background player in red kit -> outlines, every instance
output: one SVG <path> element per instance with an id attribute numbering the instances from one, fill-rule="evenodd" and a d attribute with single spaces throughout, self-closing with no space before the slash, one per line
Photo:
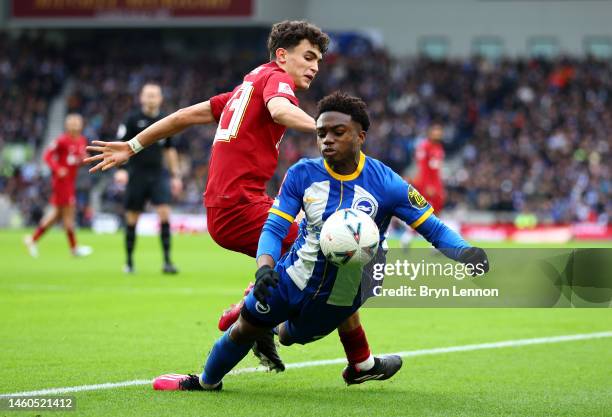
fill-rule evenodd
<path id="1" fill-rule="evenodd" d="M 77 245 L 74 229 L 75 225 L 75 185 L 78 169 L 86 155 L 87 139 L 81 134 L 83 127 L 83 118 L 77 114 L 69 114 L 65 121 L 65 132 L 53 141 L 51 145 L 45 152 L 43 158 L 51 170 L 52 178 L 52 193 L 50 201 L 52 208 L 39 224 L 33 235 L 26 237 L 24 241 L 30 253 L 34 257 L 38 256 L 38 251 L 36 243 L 49 227 L 61 218 L 66 232 L 71 252 L 76 256 L 88 256 L 92 251 L 90 247 Z"/>
<path id="2" fill-rule="evenodd" d="M 180 110 L 155 123 L 127 142 L 110 142 L 94 141 L 89 150 L 101 153 L 87 159 L 86 162 L 100 162 L 89 171 L 105 170 L 126 162 L 131 156 L 160 139 L 174 135 L 193 125 L 218 122 L 209 168 L 209 173 L 204 199 L 207 212 L 208 228 L 213 239 L 222 247 L 255 257 L 260 234 L 274 200 L 265 193 L 265 185 L 273 175 L 278 161 L 279 144 L 287 127 L 313 134 L 316 130 L 315 120 L 299 108 L 294 90 L 307 90 L 318 72 L 318 65 L 327 49 L 330 38 L 317 27 L 302 21 L 285 21 L 273 25 L 268 41 L 271 61 L 252 70 L 234 90 L 213 97 L 209 100 Z M 338 329 L 350 364 L 361 364 L 364 369 L 375 365 L 357 314 Z M 256 350 L 260 348 L 272 369 L 283 370 L 284 366 L 276 353 L 271 334 L 270 338 L 256 343 Z M 222 317 L 220 328 L 225 329 L 238 318 L 240 308 L 239 304 Z M 297 237 L 298 225 L 294 223 L 283 243 L 283 250 L 287 250 Z"/>
<path id="3" fill-rule="evenodd" d="M 445 194 L 441 172 L 444 160 L 445 153 L 441 142 L 443 138 L 444 131 L 442 125 L 438 123 L 434 123 L 430 127 L 427 138 L 418 145 L 415 151 L 415 157 L 417 165 L 417 175 L 413 182 L 415 186 L 426 200 L 431 204 L 437 214 L 443 209 L 445 201 Z"/>

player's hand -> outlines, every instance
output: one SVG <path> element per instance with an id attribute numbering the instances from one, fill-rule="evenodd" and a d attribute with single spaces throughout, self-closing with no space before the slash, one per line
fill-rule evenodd
<path id="1" fill-rule="evenodd" d="M 93 141 L 91 146 L 87 146 L 87 150 L 91 152 L 99 152 L 99 154 L 89 157 L 84 160 L 85 163 L 92 163 L 99 162 L 89 170 L 90 174 L 99 170 L 105 171 L 109 169 L 126 163 L 128 160 L 134 153 L 127 142 L 123 142 L 119 141 L 115 142 Z"/>
<path id="2" fill-rule="evenodd" d="M 57 176 L 60 178 L 64 178 L 68 173 L 68 169 L 65 167 L 59 167 L 57 170 Z"/>
<path id="3" fill-rule="evenodd" d="M 262 305 L 267 306 L 266 296 L 267 298 L 271 295 L 269 287 L 277 288 L 279 280 L 279 274 L 272 267 L 268 265 L 264 265 L 258 269 L 255 275 L 256 280 L 253 289 L 253 294 L 257 301 L 259 301 Z"/>
<path id="4" fill-rule="evenodd" d="M 173 197 L 177 198 L 182 193 L 183 187 L 183 183 L 181 178 L 177 176 L 173 176 L 171 182 L 171 192 L 173 196 Z"/>
<path id="5" fill-rule="evenodd" d="M 464 264 L 469 264 L 473 266 L 472 276 L 481 275 L 489 271 L 489 263 L 488 258 L 486 252 L 481 248 L 476 247 L 472 247 L 462 250 L 460 256 L 459 261 Z"/>

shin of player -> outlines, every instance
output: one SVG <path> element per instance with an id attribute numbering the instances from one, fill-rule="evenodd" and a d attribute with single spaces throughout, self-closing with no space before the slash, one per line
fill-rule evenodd
<path id="1" fill-rule="evenodd" d="M 73 256 L 87 256 L 92 252 L 91 248 L 86 246 L 78 246 L 75 235 L 75 207 L 76 203 L 75 192 L 78 169 L 86 154 L 87 139 L 82 136 L 83 120 L 79 114 L 69 114 L 65 121 L 65 132 L 53 141 L 50 147 L 45 150 L 43 158 L 51 170 L 52 180 L 52 186 L 51 207 L 48 213 L 43 217 L 34 233 L 23 240 L 33 258 L 38 255 L 37 242 L 52 225 L 61 219 L 66 233 L 69 246 Z"/>

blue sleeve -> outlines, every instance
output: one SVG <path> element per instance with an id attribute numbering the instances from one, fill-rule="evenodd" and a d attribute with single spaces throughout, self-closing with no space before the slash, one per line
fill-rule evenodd
<path id="1" fill-rule="evenodd" d="M 458 261 L 462 250 L 471 247 L 459 234 L 448 227 L 434 215 L 432 214 L 419 226 L 415 230 L 418 232 L 435 247 L 441 251 L 445 255 L 450 258 Z"/>
<path id="2" fill-rule="evenodd" d="M 278 216 L 286 220 L 291 223 L 295 220 L 295 216 L 299 213 L 302 207 L 302 202 L 304 191 L 301 179 L 303 172 L 305 169 L 304 165 L 298 163 L 289 168 L 282 183 L 278 194 L 269 212 Z"/>
<path id="3" fill-rule="evenodd" d="M 395 206 L 393 214 L 405 222 L 419 233 L 435 247 L 451 259 L 458 260 L 462 249 L 471 247 L 460 235 L 448 227 L 433 214 L 433 208 L 419 192 L 418 190 L 404 181 L 399 175 L 393 173 L 389 179 L 387 188 Z"/>
<path id="4" fill-rule="evenodd" d="M 407 183 L 397 174 L 389 170 L 390 174 L 386 182 L 385 188 L 393 206 L 393 214 L 400 219 L 407 223 L 411 228 L 416 229 L 431 216 L 433 212 L 433 208 L 415 188 Z"/>
<path id="5" fill-rule="evenodd" d="M 275 263 L 277 262 L 281 254 L 282 242 L 289 230 L 291 223 L 285 219 L 277 215 L 270 213 L 268 218 L 262 230 L 259 241 L 256 259 L 265 254 L 269 255 L 273 258 Z"/>
<path id="6" fill-rule="evenodd" d="M 256 258 L 265 254 L 270 255 L 276 263 L 280 257 L 282 246 L 282 241 L 286 236 L 292 223 L 302 207 L 303 189 L 301 185 L 300 176 L 301 173 L 300 164 L 296 164 L 288 170 L 282 184 L 278 195 L 269 211 L 268 218 L 264 225 L 260 236 Z"/>

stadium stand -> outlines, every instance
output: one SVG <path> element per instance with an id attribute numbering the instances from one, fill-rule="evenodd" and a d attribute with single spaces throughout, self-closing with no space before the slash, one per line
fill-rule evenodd
<path id="1" fill-rule="evenodd" d="M 406 172 L 411 160 L 414 147 L 432 120 L 441 120 L 445 128 L 445 144 L 451 157 L 461 164 L 446 177 L 449 195 L 447 208 L 517 213 L 534 212 L 541 221 L 555 223 L 586 221 L 608 223 L 612 214 L 609 134 L 612 130 L 612 70 L 611 63 L 592 59 L 507 59 L 492 61 L 474 57 L 461 60 L 431 60 L 426 58 L 396 59 L 384 51 L 367 47 L 355 52 L 329 54 L 311 90 L 300 95 L 302 107 L 311 114 L 315 113 L 315 101 L 328 92 L 339 89 L 361 96 L 368 102 L 373 123 L 368 135 L 366 151 L 399 172 Z M 23 141 L 39 147 L 44 129 L 47 104 L 69 74 L 75 85 L 67 104 L 69 110 L 82 112 L 87 121 L 86 137 L 112 139 L 121 120 L 134 105 L 138 90 L 145 81 L 154 80 L 162 84 L 165 96 L 164 108 L 167 112 L 202 100 L 229 89 L 238 82 L 241 75 L 266 59 L 264 48 L 240 47 L 236 40 L 230 57 L 204 50 L 187 54 L 184 48 L 154 52 L 138 39 L 107 42 L 102 50 L 87 42 L 66 46 L 61 56 L 70 57 L 61 62 L 56 48 L 35 40 L 13 39 L 3 36 L 0 40 L 0 48 L 9 59 L 0 59 L 1 84 L 12 86 L 0 93 L 1 106 L 10 109 L 0 126 L 0 142 Z M 204 187 L 213 126 L 186 131 L 177 140 L 186 181 L 184 194 L 179 204 L 183 211 L 201 212 L 201 193 Z M 286 168 L 303 156 L 317 156 L 314 138 L 289 131 L 282 143 L 278 174 L 270 185 L 270 193 L 274 192 Z M 29 189 L 10 185 L 25 180 L 18 169 L 12 179 L 3 178 L 0 189 L 20 205 L 27 220 L 36 217 L 29 205 L 21 203 Z M 110 180 L 103 199 L 105 210 L 120 210 L 121 187 Z M 33 65 L 43 56 L 43 65 Z"/>

